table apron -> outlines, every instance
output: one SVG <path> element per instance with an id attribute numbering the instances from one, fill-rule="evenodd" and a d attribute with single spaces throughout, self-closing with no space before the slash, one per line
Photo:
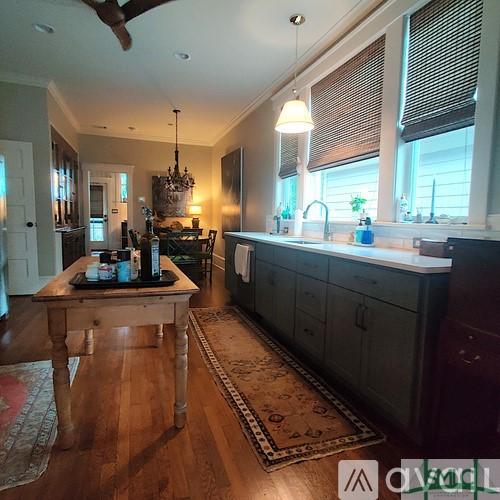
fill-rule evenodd
<path id="1" fill-rule="evenodd" d="M 67 331 L 83 330 L 88 329 L 107 329 L 115 327 L 138 326 L 166 324 L 170 324 L 175 322 L 175 314 L 176 304 L 161 304 L 123 305 L 117 306 L 95 307 L 86 307 L 70 308 L 66 310 Z"/>

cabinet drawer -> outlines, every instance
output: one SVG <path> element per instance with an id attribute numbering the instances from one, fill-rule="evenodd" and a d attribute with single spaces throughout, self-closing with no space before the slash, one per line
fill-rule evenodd
<path id="1" fill-rule="evenodd" d="M 296 267 L 297 251 L 289 249 L 280 247 L 274 247 L 274 261 L 276 265 L 290 270 L 295 271 Z"/>
<path id="2" fill-rule="evenodd" d="M 414 311 L 418 310 L 420 280 L 418 276 L 396 271 L 381 269 L 372 265 L 362 264 L 342 259 L 332 258 L 330 261 L 329 278 L 329 282 L 340 286 Z"/>
<path id="3" fill-rule="evenodd" d="M 296 307 L 307 313 L 317 319 L 323 322 L 326 320 L 326 310 L 327 284 L 321 281 L 301 275 L 297 275 Z"/>
<path id="4" fill-rule="evenodd" d="M 275 247 L 272 245 L 261 243 L 256 243 L 255 248 L 256 246 L 256 258 L 269 263 L 274 264 L 274 253 Z"/>
<path id="5" fill-rule="evenodd" d="M 314 253 L 302 252 L 297 253 L 297 272 L 318 279 L 325 281 L 327 280 L 328 266 L 328 258 L 327 256 Z"/>
<path id="6" fill-rule="evenodd" d="M 496 381 L 500 380 L 500 337 L 473 328 L 452 320 L 446 320 L 443 337 L 444 343 L 444 359 L 447 364 L 453 366 L 463 372 L 487 381 Z"/>
<path id="7" fill-rule="evenodd" d="M 296 314 L 295 337 L 296 343 L 306 352 L 318 360 L 323 361 L 324 353 L 325 325 L 321 322 L 305 313 L 297 309 Z"/>

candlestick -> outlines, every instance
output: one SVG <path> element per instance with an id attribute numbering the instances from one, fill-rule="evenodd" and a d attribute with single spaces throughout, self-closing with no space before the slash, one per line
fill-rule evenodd
<path id="1" fill-rule="evenodd" d="M 435 178 L 433 179 L 432 192 L 431 203 L 430 216 L 426 223 L 433 224 L 437 224 L 437 222 L 435 218 L 435 198 L 436 182 Z"/>

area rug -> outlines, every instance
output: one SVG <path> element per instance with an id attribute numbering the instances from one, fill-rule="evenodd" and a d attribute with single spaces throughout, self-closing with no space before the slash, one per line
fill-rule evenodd
<path id="1" fill-rule="evenodd" d="M 384 440 L 384 436 L 365 419 L 322 382 L 320 378 L 304 367 L 282 347 L 267 337 L 259 327 L 237 307 L 219 307 L 190 310 L 190 325 L 203 357 L 219 388 L 237 416 L 241 426 L 264 470 L 272 471 L 300 461 L 320 458 L 347 450 L 376 444 Z"/>
<path id="2" fill-rule="evenodd" d="M 46 470 L 52 448 L 57 432 L 57 420 L 52 382 L 52 368 L 50 360 L 10 365 L 0 366 L 0 490 L 6 489 L 31 482 L 39 478 Z M 79 363 L 79 357 L 69 359 L 70 379 L 73 382 Z"/>

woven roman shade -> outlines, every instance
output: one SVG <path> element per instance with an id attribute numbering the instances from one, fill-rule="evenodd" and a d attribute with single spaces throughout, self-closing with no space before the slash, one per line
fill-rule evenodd
<path id="1" fill-rule="evenodd" d="M 315 171 L 378 155 L 380 139 L 383 81 L 385 36 L 382 36 L 347 62 L 311 87 L 311 110 L 315 128 L 311 131 L 309 170 Z"/>
<path id="2" fill-rule="evenodd" d="M 480 45 L 482 6 L 482 0 L 434 0 L 410 16 L 408 63 L 404 111 L 401 122 L 403 126 L 402 137 L 406 142 L 468 126 L 474 124 L 475 103 Z"/>
<path id="3" fill-rule="evenodd" d="M 280 167 L 278 175 L 282 179 L 288 178 L 297 174 L 298 141 L 298 134 L 280 134 Z"/>

